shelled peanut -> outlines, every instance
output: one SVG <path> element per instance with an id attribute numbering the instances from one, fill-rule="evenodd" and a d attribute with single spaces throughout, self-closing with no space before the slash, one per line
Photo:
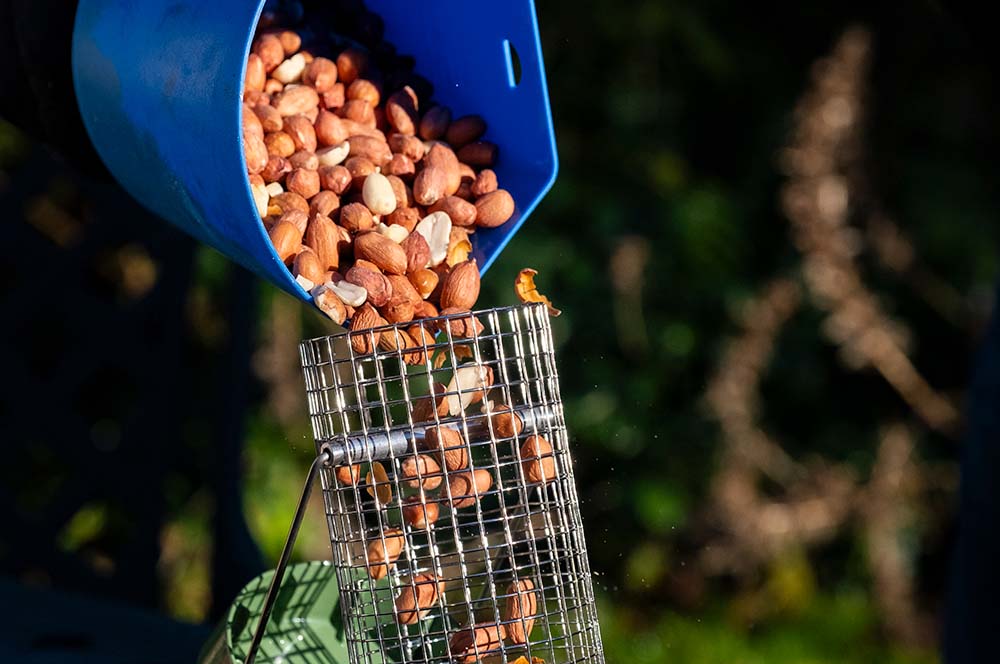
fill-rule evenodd
<path id="1" fill-rule="evenodd" d="M 454 661 L 460 664 L 470 664 L 480 661 L 484 656 L 500 652 L 502 642 L 507 636 L 507 628 L 502 624 L 480 623 L 454 633 L 449 642 L 449 648 Z"/>
<path id="2" fill-rule="evenodd" d="M 368 544 L 366 553 L 369 573 L 372 579 L 377 581 L 387 576 L 394 567 L 405 545 L 405 538 L 403 532 L 398 529 L 388 529 L 379 537 L 373 538 Z"/>
<path id="3" fill-rule="evenodd" d="M 438 580 L 433 574 L 423 573 L 415 576 L 404 584 L 394 603 L 397 620 L 401 625 L 414 625 L 425 617 L 445 591 L 445 583 Z"/>
<path id="4" fill-rule="evenodd" d="M 469 257 L 477 228 L 492 228 L 507 222 L 516 210 L 511 194 L 499 187 L 494 167 L 499 148 L 485 139 L 486 123 L 477 115 L 453 118 L 449 108 L 432 103 L 427 90 L 421 95 L 396 72 L 381 67 L 378 57 L 358 46 L 345 48 L 312 37 L 327 32 L 305 29 L 300 33 L 274 26 L 275 17 L 255 38 L 247 63 L 243 95 L 242 136 L 250 186 L 259 215 L 278 256 L 303 288 L 310 292 L 317 307 L 338 324 L 350 321 L 351 330 L 365 330 L 391 323 L 403 323 L 436 316 L 441 310 L 457 314 L 473 308 L 479 295 L 479 266 Z M 436 330 L 412 329 L 355 340 L 355 353 L 412 348 L 430 339 Z M 462 334 L 475 334 L 476 325 L 458 325 Z M 414 351 L 406 359 L 414 364 L 425 359 Z"/>
<path id="5" fill-rule="evenodd" d="M 538 601 L 534 582 L 530 579 L 526 578 L 511 584 L 507 590 L 509 596 L 505 603 L 502 617 L 507 623 L 507 637 L 513 644 L 527 644 L 534 625 L 537 612 Z"/>

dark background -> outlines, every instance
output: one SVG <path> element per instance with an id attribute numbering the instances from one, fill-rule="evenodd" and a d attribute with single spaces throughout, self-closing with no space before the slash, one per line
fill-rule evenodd
<path id="1" fill-rule="evenodd" d="M 560 177 L 552 192 L 485 278 L 481 306 L 511 303 L 513 277 L 522 266 L 538 268 L 540 288 L 565 312 L 555 323 L 562 381 L 609 662 L 937 662 L 949 559 L 956 541 L 958 480 L 974 354 L 985 333 L 997 270 L 997 109 L 985 18 L 960 8 L 910 1 L 872 8 L 859 3 L 813 2 L 764 11 L 747 3 L 639 1 L 584 3 L 545 0 L 538 7 L 561 161 Z M 27 587 L 80 591 L 198 622 L 216 619 L 243 582 L 277 557 L 311 450 L 295 343 L 327 329 L 316 315 L 149 216 L 95 171 L 78 145 L 67 164 L 17 128 L 0 124 L 0 200 L 8 240 L 0 267 L 2 416 L 6 455 L 0 466 L 0 498 L 8 527 L 0 542 L 0 571 Z M 312 512 L 297 553 L 306 559 L 328 556 L 321 513 Z"/>

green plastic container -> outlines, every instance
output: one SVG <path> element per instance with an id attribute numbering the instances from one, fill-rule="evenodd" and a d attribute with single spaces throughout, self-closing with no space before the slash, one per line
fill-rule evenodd
<path id="1" fill-rule="evenodd" d="M 345 664 L 348 660 L 336 579 L 333 566 L 324 560 L 291 565 L 287 568 L 256 659 L 257 663 L 269 662 L 274 664 L 321 663 Z M 200 664 L 241 664 L 244 660 L 258 622 L 266 593 L 274 573 L 273 569 L 258 576 L 242 589 L 231 606 L 225 621 L 218 626 L 199 657 Z"/>

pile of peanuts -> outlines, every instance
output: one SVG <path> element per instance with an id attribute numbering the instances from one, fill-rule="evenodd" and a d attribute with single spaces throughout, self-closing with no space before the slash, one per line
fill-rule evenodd
<path id="1" fill-rule="evenodd" d="M 465 364 L 456 369 L 451 384 L 435 383 L 429 395 L 416 399 L 410 412 L 413 422 L 423 429 L 405 456 L 398 460 L 395 483 L 383 462 L 371 461 L 365 473 L 362 463 L 338 466 L 334 472 L 337 482 L 345 491 L 365 491 L 386 514 L 387 527 L 368 539 L 364 558 L 367 574 L 376 583 L 394 573 L 401 558 L 406 558 L 413 573 L 399 581 L 400 589 L 394 600 L 396 621 L 402 625 L 416 625 L 444 603 L 448 580 L 434 574 L 434 564 L 408 545 L 411 535 L 434 538 L 441 518 L 447 519 L 449 509 L 453 522 L 444 526 L 445 532 L 462 522 L 461 513 L 472 514 L 479 502 L 497 491 L 495 479 L 498 464 L 487 458 L 484 465 L 477 462 L 473 450 L 486 439 L 500 446 L 510 446 L 510 458 L 519 460 L 520 476 L 527 488 L 546 487 L 558 477 L 553 446 L 545 437 L 525 430 L 525 422 L 517 409 L 490 399 L 494 373 L 489 365 Z M 529 575 L 521 575 L 497 595 L 501 622 L 474 623 L 452 633 L 449 644 L 455 662 L 475 662 L 477 657 L 500 648 L 503 641 L 515 647 L 529 643 L 543 589 L 538 587 Z M 464 436 L 461 425 L 451 423 L 463 414 L 473 425 L 466 427 L 470 438 Z M 388 526 L 397 510 L 401 516 L 399 526 Z"/>
<path id="2" fill-rule="evenodd" d="M 412 495 L 400 496 L 403 528 L 389 528 L 370 540 L 366 552 L 368 575 L 377 582 L 394 570 L 398 560 L 407 549 L 407 532 L 430 531 L 439 518 L 441 503 L 455 512 L 472 507 L 493 487 L 493 477 L 487 468 L 475 468 L 470 459 L 470 447 L 457 427 L 428 426 L 413 453 L 402 460 L 400 467 L 400 488 Z M 452 634 L 448 645 L 455 662 L 472 663 L 484 655 L 497 652 L 504 640 L 513 646 L 527 644 L 538 614 L 539 590 L 530 578 L 524 577 L 511 582 L 503 592 L 500 623 L 489 622 L 473 624 Z M 432 572 L 422 572 L 405 579 L 395 599 L 396 620 L 402 625 L 414 625 L 426 618 L 442 599 L 447 585 Z M 520 446 L 521 473 L 529 486 L 545 486 L 557 477 L 552 445 L 541 435 L 528 435 Z M 490 413 L 491 427 L 498 440 L 507 440 L 516 445 L 524 427 L 522 419 L 507 405 L 498 405 Z M 370 495 L 382 505 L 393 503 L 392 484 L 382 463 L 373 462 L 364 482 Z M 448 415 L 449 401 L 442 392 L 422 400 L 414 410 L 415 419 L 432 419 L 427 412 L 436 407 L 440 417 Z M 360 480 L 361 464 L 336 468 L 337 480 L 344 485 L 356 485 Z"/>
<path id="3" fill-rule="evenodd" d="M 493 167 L 499 153 L 496 145 L 482 139 L 487 128 L 481 116 L 453 117 L 449 109 L 420 98 L 412 85 L 386 89 L 391 77 L 377 67 L 369 52 L 359 45 L 338 48 L 306 31 L 307 44 L 300 33 L 272 25 L 259 29 L 247 61 L 243 95 L 242 136 L 250 186 L 259 214 L 276 252 L 300 285 L 311 294 L 316 305 L 339 325 L 350 321 L 353 330 L 471 310 L 479 294 L 479 267 L 469 257 L 476 228 L 494 228 L 510 220 L 516 207 L 510 193 L 499 187 Z"/>

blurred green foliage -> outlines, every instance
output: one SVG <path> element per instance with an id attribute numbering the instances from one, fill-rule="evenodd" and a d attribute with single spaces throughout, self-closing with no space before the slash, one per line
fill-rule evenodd
<path id="1" fill-rule="evenodd" d="M 871 629 L 876 617 L 864 592 L 846 592 L 815 597 L 803 610 L 786 619 L 751 630 L 738 630 L 717 611 L 709 610 L 693 617 L 668 613 L 657 615 L 650 626 L 640 618 L 641 627 L 636 626 L 634 610 L 623 609 L 605 599 L 599 605 L 603 636 L 610 661 L 627 661 L 634 664 L 658 664 L 662 662 L 697 662 L 701 664 L 847 664 L 877 662 L 888 664 L 930 664 L 937 661 L 933 654 L 910 652 L 881 642 Z"/>

